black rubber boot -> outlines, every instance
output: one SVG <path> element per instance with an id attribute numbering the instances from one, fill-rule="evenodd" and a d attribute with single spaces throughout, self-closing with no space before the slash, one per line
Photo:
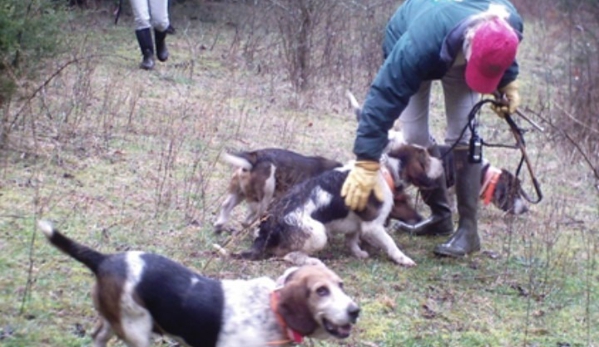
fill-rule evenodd
<path id="1" fill-rule="evenodd" d="M 154 61 L 154 52 L 153 45 L 152 36 L 150 28 L 138 30 L 135 31 L 138 42 L 142 53 L 143 59 L 140 64 L 140 68 L 146 70 L 152 70 L 155 64 Z"/>
<path id="2" fill-rule="evenodd" d="M 164 62 L 168 60 L 169 54 L 168 50 L 166 46 L 165 39 L 167 34 L 166 30 L 161 32 L 155 29 L 154 30 L 155 41 L 156 49 L 156 54 L 159 61 Z"/>
<path id="3" fill-rule="evenodd" d="M 452 214 L 448 199 L 445 174 L 443 173 L 435 182 L 436 189 L 420 190 L 420 193 L 425 204 L 429 206 L 431 210 L 431 221 L 419 229 L 412 232 L 412 235 L 417 236 L 433 236 L 450 235 L 453 231 Z M 429 152 L 432 156 L 440 159 L 441 155 L 438 146 L 429 147 Z"/>
<path id="4" fill-rule="evenodd" d="M 468 148 L 454 149 L 456 186 L 456 193 L 459 217 L 458 229 L 448 241 L 435 247 L 434 253 L 438 255 L 454 257 L 462 257 L 466 255 L 480 250 L 480 239 L 477 230 L 477 217 L 479 197 L 479 192 L 481 184 L 481 163 L 473 164 L 468 161 Z"/>

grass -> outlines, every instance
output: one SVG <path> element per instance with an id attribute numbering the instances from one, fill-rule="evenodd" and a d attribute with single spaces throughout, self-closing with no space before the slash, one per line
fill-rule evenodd
<path id="1" fill-rule="evenodd" d="M 223 150 L 277 146 L 344 160 L 352 159 L 351 148 L 356 125 L 343 94 L 348 87 L 363 96 L 360 80 L 353 85 L 317 86 L 301 94 L 292 91 L 279 69 L 261 73 L 245 67 L 240 53 L 230 49 L 233 29 L 217 22 L 181 21 L 179 35 L 167 37 L 172 59 L 151 72 L 138 70 L 139 56 L 132 32 L 123 25 L 110 27 L 108 17 L 82 13 L 78 22 L 71 23 L 73 50 L 97 56 L 70 68 L 51 82 L 43 95 L 34 99 L 18 129 L 13 132 L 9 149 L 1 153 L 0 200 L 0 341 L 3 346 L 88 346 L 95 319 L 89 294 L 93 279 L 89 271 L 49 246 L 34 227 L 37 218 L 51 218 L 68 235 L 105 253 L 136 249 L 164 254 L 209 276 L 225 278 L 277 277 L 287 265 L 275 260 L 250 262 L 227 259 L 216 255 L 211 244 L 220 243 L 237 252 L 249 246 L 250 237 L 238 237 L 229 242 L 227 235 L 213 235 L 211 227 L 233 170 L 217 160 Z M 413 269 L 398 268 L 379 251 L 371 248 L 369 260 L 357 260 L 338 241 L 318 256 L 345 279 L 347 291 L 360 303 L 363 313 L 353 335 L 345 341 L 309 341 L 315 346 L 597 346 L 599 335 L 593 327 L 599 319 L 599 275 L 596 264 L 598 199 L 583 165 L 557 155 L 550 140 L 540 133 L 527 133 L 528 148 L 545 195 L 542 203 L 531 207 L 531 213 L 521 217 L 505 216 L 493 207 L 481 207 L 479 225 L 484 251 L 462 260 L 435 258 L 430 250 L 444 238 L 413 238 L 406 234 L 392 234 L 401 249 L 419 264 Z M 529 106 L 534 106 L 535 95 L 554 88 L 526 70 L 543 70 L 536 56 L 542 40 L 527 39 L 520 55 Z M 499 119 L 484 117 L 482 132 L 489 141 L 506 142 L 510 135 Z M 494 163 L 514 170 L 519 157 L 512 150 L 486 149 L 486 154 Z M 439 90 L 435 91 L 433 119 L 441 119 Z M 238 207 L 233 216 L 237 227 L 244 211 Z M 436 135 L 442 139 L 442 122 L 434 121 Z"/>

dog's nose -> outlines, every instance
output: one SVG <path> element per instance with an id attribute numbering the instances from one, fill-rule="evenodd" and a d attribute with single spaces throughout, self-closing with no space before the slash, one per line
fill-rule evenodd
<path id="1" fill-rule="evenodd" d="M 360 312 L 360 308 L 357 304 L 353 303 L 348 307 L 348 314 L 350 317 L 353 323 L 355 323 L 358 317 Z"/>

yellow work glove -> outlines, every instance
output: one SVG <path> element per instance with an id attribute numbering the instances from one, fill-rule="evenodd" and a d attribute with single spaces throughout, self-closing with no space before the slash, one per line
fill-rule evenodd
<path id="1" fill-rule="evenodd" d="M 520 96 L 518 92 L 519 88 L 517 80 L 514 80 L 502 88 L 498 90 L 500 100 L 497 101 L 505 103 L 501 106 L 490 105 L 493 110 L 499 117 L 504 118 L 506 113 L 508 114 L 512 114 L 516 111 L 519 106 L 521 101 Z"/>
<path id="2" fill-rule="evenodd" d="M 380 167 L 380 163 L 376 161 L 362 160 L 357 160 L 354 167 L 348 175 L 343 185 L 341 192 L 341 196 L 345 198 L 345 203 L 351 210 L 362 211 L 365 207 L 371 192 L 374 192 L 375 196 L 379 201 L 383 201 L 384 197 L 383 191 L 379 183 L 378 175 Z"/>

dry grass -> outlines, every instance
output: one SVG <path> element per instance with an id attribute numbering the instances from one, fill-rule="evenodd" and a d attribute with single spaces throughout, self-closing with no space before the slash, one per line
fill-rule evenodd
<path id="1" fill-rule="evenodd" d="M 11 134 L 9 149 L 1 154 L 0 195 L 0 343 L 7 346 L 88 346 L 95 316 L 88 295 L 92 279 L 88 271 L 40 240 L 33 223 L 40 217 L 54 219 L 66 234 L 105 252 L 139 249 L 164 254 L 211 277 L 230 278 L 279 275 L 286 266 L 278 261 L 245 262 L 226 259 L 213 253 L 212 243 L 226 244 L 227 236 L 215 236 L 210 229 L 232 170 L 217 160 L 223 150 L 274 146 L 346 160 L 352 158 L 351 148 L 356 125 L 343 94 L 348 87 L 361 97 L 368 82 L 362 74 L 350 83 L 332 83 L 334 76 L 300 94 L 294 92 L 281 67 L 274 65 L 259 70 L 248 65 L 242 43 L 236 46 L 235 28 L 220 21 L 179 20 L 177 36 L 167 38 L 173 58 L 150 73 L 137 69 L 139 55 L 132 31 L 122 25 L 113 28 L 101 14 L 82 15 L 86 30 L 80 22 L 73 23 L 73 51 L 96 56 L 69 67 L 29 104 L 15 104 L 11 111 L 24 107 L 16 129 Z M 345 279 L 347 290 L 359 301 L 364 311 L 353 337 L 341 342 L 310 342 L 321 346 L 597 346 L 598 336 L 593 325 L 599 318 L 596 256 L 599 203 L 591 176 L 583 165 L 556 155 L 552 143 L 540 133 L 527 133 L 528 147 L 546 198 L 523 217 L 511 218 L 490 207 L 482 208 L 479 219 L 484 251 L 464 260 L 436 259 L 430 250 L 444 239 L 412 238 L 404 234 L 393 235 L 400 247 L 420 265 L 412 269 L 399 268 L 374 249 L 370 260 L 356 260 L 340 245 L 318 255 Z M 535 109 L 538 94 L 551 92 L 552 86 L 531 72 L 546 69 L 551 65 L 539 52 L 547 53 L 549 43 L 528 38 L 520 55 L 528 106 Z M 506 127 L 492 116 L 483 118 L 485 140 L 499 142 L 510 140 Z M 514 170 L 519 156 L 511 150 L 487 149 L 486 154 L 498 165 Z M 251 240 L 242 236 L 227 244 L 232 251 L 247 248 Z M 439 120 L 441 101 L 435 96 L 433 117 Z M 190 8 L 178 9 L 186 12 L 185 18 L 195 18 Z M 442 121 L 434 124 L 440 139 Z M 237 223 L 243 211 L 239 208 L 234 218 Z"/>

